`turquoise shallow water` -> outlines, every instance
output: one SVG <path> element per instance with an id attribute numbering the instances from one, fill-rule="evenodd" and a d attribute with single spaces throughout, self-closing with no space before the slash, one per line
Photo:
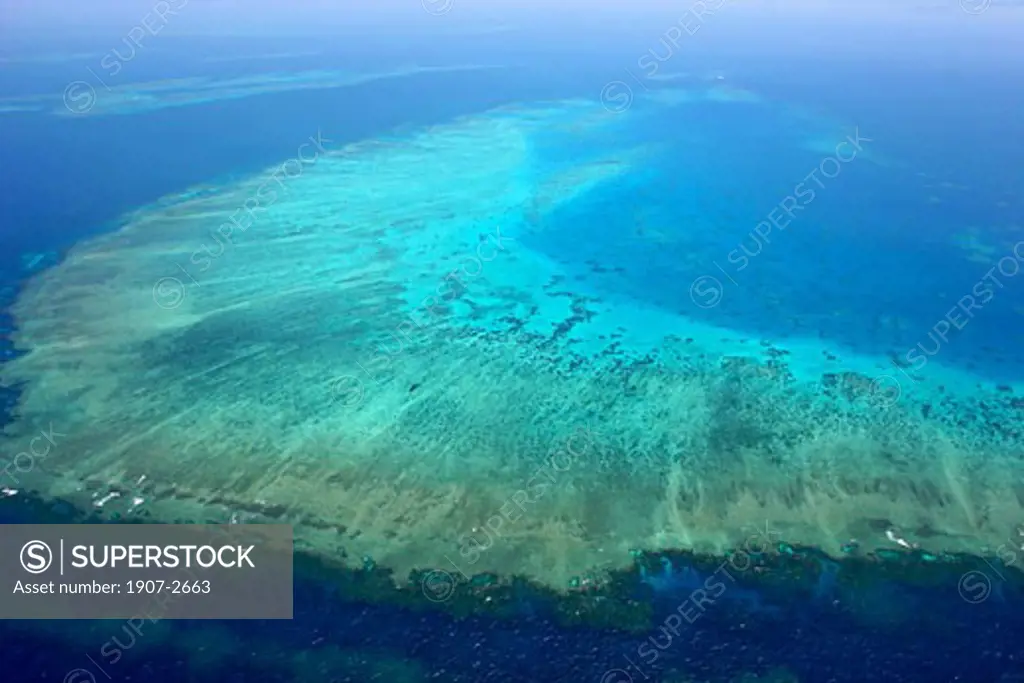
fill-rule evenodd
<path id="1" fill-rule="evenodd" d="M 787 339 L 812 337 L 837 357 L 849 353 L 886 358 L 935 359 L 998 383 L 1016 383 L 1022 376 L 1018 348 L 1024 328 L 1019 272 L 1021 227 L 1008 222 L 998 206 L 991 207 L 992 226 L 981 213 L 967 226 L 951 207 L 972 191 L 916 170 L 908 160 L 886 157 L 886 142 L 868 129 L 811 120 L 773 102 L 730 102 L 683 104 L 651 113 L 630 132 L 629 143 L 657 143 L 643 170 L 553 214 L 542 234 L 527 243 L 586 278 L 584 287 L 597 296 L 653 307 L 727 329 L 754 345 L 764 338 L 785 345 Z M 544 159 L 578 158 L 579 141 L 552 142 Z M 836 147 L 859 129 L 863 153 L 848 144 L 837 151 L 850 162 L 836 162 Z M 943 327 L 933 329 L 964 296 L 971 296 Z M 715 278 L 692 292 L 690 287 L 701 277 Z M 796 208 L 786 215 L 786 196 Z"/>

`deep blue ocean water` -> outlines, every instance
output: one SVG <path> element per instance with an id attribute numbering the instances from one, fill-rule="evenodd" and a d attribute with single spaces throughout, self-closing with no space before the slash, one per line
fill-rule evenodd
<path id="1" fill-rule="evenodd" d="M 1004 246 L 973 262 L 954 243 L 971 228 L 985 244 L 1009 245 L 1024 238 L 1024 156 L 1024 70 L 1012 61 L 995 70 L 978 63 L 922 63 L 832 57 L 813 64 L 805 53 L 757 60 L 724 49 L 687 60 L 677 70 L 727 74 L 728 84 L 754 92 L 772 107 L 732 102 L 652 111 L 644 124 L 609 146 L 658 145 L 649 173 L 609 183 L 591 201 L 574 203 L 549 218 L 565 228 L 527 237 L 527 246 L 583 274 L 593 295 L 682 313 L 749 339 L 819 338 L 832 348 L 867 356 L 904 355 L 1006 254 Z M 519 43 L 495 46 L 493 39 L 466 38 L 442 48 L 418 44 L 382 51 L 315 45 L 321 54 L 280 63 L 203 61 L 195 44 L 170 44 L 127 63 L 125 81 L 150 81 L 195 74 L 224 78 L 274 71 L 310 69 L 379 70 L 411 63 L 498 63 L 500 70 L 426 74 L 347 87 L 288 91 L 125 115 L 68 117 L 37 111 L 0 114 L 0 159 L 5 160 L 0 205 L 0 290 L 6 307 L 26 278 L 84 237 L 116 228 L 121 215 L 191 186 L 245 176 L 287 158 L 312 129 L 342 143 L 423 127 L 510 103 L 577 97 L 593 99 L 640 54 L 630 42 L 600 53 L 532 50 Z M 275 651 L 249 666 L 241 644 L 230 666 L 211 672 L 188 662 L 201 625 L 183 622 L 168 626 L 183 649 L 161 646 L 131 652 L 108 672 L 111 680 L 234 681 L 286 680 L 283 671 L 293 653 L 330 645 L 414 660 L 429 681 L 627 681 L 603 676 L 637 651 L 636 636 L 559 626 L 524 600 L 516 622 L 455 618 L 366 604 L 316 583 L 298 583 L 294 622 L 223 623 L 232 639 Z M 684 665 L 711 681 L 784 666 L 804 681 L 996 681 L 1009 672 L 1023 673 L 1019 595 L 1000 595 L 981 608 L 959 601 L 954 591 L 931 593 L 895 588 L 870 595 L 882 605 L 929 621 L 923 635 L 901 619 L 874 626 L 830 609 L 828 600 L 803 608 L 742 603 L 704 623 L 699 634 L 673 648 L 652 669 L 629 669 L 632 680 L 670 680 L 665 672 Z M 1006 286 L 942 351 L 941 362 L 1001 385 L 1024 381 L 1024 273 L 1003 279 Z M 855 127 L 870 140 L 869 155 L 844 166 L 808 208 L 741 271 L 717 270 L 777 203 L 819 163 L 826 150 L 803 147 L 807 120 L 838 122 L 820 135 L 833 145 Z M 57 680 L 79 666 L 103 680 L 107 673 L 89 659 L 121 625 L 107 623 L 59 627 L 71 644 L 4 625 L 5 681 Z M 85 68 L 79 61 L 54 64 L 8 64 L 0 76 L 0 96 L 57 92 Z M 545 159 L 585 158 L 596 150 L 587 140 L 552 136 L 543 149 Z M 724 286 L 720 305 L 695 307 L 690 284 L 701 275 L 714 275 Z M 203 45 L 203 56 L 281 50 L 281 46 L 235 42 Z M 355 664 L 345 670 L 312 670 L 294 680 L 366 680 Z M 667 238 L 649 239 L 651 226 L 670 226 Z M 656 609 L 671 612 L 674 595 L 670 590 Z M 13 502 L 4 514 L 26 522 Z M 267 659 L 281 662 L 282 672 L 267 669 Z"/>

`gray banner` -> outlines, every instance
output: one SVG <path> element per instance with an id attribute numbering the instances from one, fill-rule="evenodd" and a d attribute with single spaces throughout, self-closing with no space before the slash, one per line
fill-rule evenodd
<path id="1" fill-rule="evenodd" d="M 0 525 L 0 619 L 291 619 L 293 607 L 292 527 L 285 525 L 126 525 L 110 524 L 82 525 L 28 525 Z"/>

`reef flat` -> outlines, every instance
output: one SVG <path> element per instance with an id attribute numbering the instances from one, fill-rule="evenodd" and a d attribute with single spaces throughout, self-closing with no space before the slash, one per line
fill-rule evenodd
<path id="1" fill-rule="evenodd" d="M 415 571 L 442 570 L 468 581 L 479 575 L 518 577 L 563 593 L 583 581 L 601 585 L 634 565 L 637 553 L 682 551 L 719 557 L 761 530 L 773 541 L 843 559 L 849 550 L 991 555 L 1021 545 L 1024 404 L 1014 389 L 932 361 L 930 377 L 893 387 L 891 359 L 848 352 L 832 363 L 827 341 L 751 339 L 693 314 L 609 295 L 535 245 L 558 236 L 567 215 L 605 196 L 647 178 L 664 148 L 642 133 L 650 115 L 706 99 L 724 107 L 758 107 L 757 97 L 657 97 L 616 114 L 584 99 L 504 108 L 416 132 L 334 148 L 327 134 L 315 130 L 279 168 L 230 186 L 195 189 L 126 215 L 120 230 L 80 243 L 58 264 L 33 276 L 12 308 L 19 357 L 0 367 L 3 384 L 21 389 L 14 422 L 5 429 L 7 491 L 30 490 L 121 518 L 291 522 L 302 550 L 346 567 L 385 567 L 400 585 Z M 650 217 L 638 219 L 677 260 L 684 290 L 708 255 L 692 247 L 695 235 Z M 550 153 L 565 131 L 573 131 L 573 155 Z M 594 262 L 588 268 L 600 278 L 625 266 Z"/>

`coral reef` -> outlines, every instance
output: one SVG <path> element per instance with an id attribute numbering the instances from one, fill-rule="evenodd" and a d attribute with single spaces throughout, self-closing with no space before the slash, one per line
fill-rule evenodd
<path id="1" fill-rule="evenodd" d="M 369 142 L 303 159 L 274 176 L 184 195 L 128 215 L 121 230 L 80 244 L 58 265 L 35 276 L 13 307 L 21 356 L 0 367 L 3 384 L 23 387 L 15 423 L 7 428 L 13 488 L 29 488 L 122 515 L 147 514 L 156 519 L 279 520 L 295 524 L 299 545 L 354 567 L 371 560 L 403 577 L 416 568 L 445 567 L 467 577 L 482 573 L 514 574 L 564 589 L 574 577 L 629 567 L 634 549 L 716 552 L 745 544 L 753 533 L 839 555 L 845 546 L 978 553 L 1016 540 L 1021 509 L 1023 405 L 1011 394 L 963 384 L 939 396 L 919 389 L 878 397 L 878 381 L 852 369 L 827 377 L 807 375 L 794 354 L 766 343 L 757 348 L 766 358 L 717 353 L 710 340 L 725 333 L 682 316 L 642 317 L 633 337 L 620 323 L 634 308 L 561 285 L 559 266 L 529 248 L 526 236 L 550 230 L 543 218 L 634 172 L 652 148 L 627 140 L 569 168 L 541 163 L 537 138 L 552 128 L 573 126 L 603 137 L 633 114 L 609 122 L 587 102 L 565 102 L 532 109 L 502 109 L 398 140 Z M 40 434 L 50 434 L 45 455 L 39 455 Z M 424 182 L 407 181 L 412 166 Z"/>

